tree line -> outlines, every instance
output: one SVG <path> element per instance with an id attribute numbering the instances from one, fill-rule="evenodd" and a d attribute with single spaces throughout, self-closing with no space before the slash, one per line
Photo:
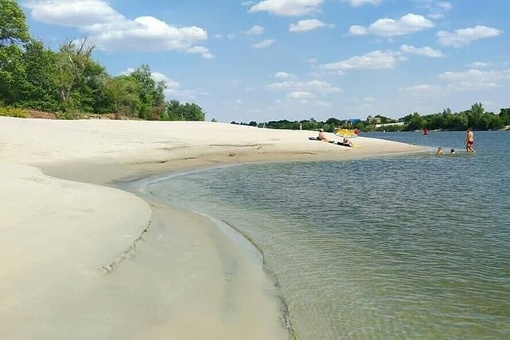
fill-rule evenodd
<path id="1" fill-rule="evenodd" d="M 355 129 L 365 132 L 380 131 L 411 131 L 427 129 L 434 130 L 464 131 L 468 128 L 476 130 L 496 130 L 506 128 L 510 125 L 510 108 L 501 108 L 498 114 L 486 111 L 481 103 L 474 103 L 469 110 L 454 112 L 448 108 L 439 113 L 421 115 L 417 112 L 408 115 L 399 119 L 394 119 L 378 115 L 369 120 L 364 120 L 353 122 L 346 120 L 341 120 L 334 118 L 330 118 L 325 121 L 318 121 L 312 118 L 308 120 L 295 121 L 283 120 L 258 123 L 254 121 L 247 123 L 240 123 L 233 121 L 230 123 L 275 129 L 306 130 L 314 130 L 323 129 L 328 132 L 334 132 L 336 128 L 341 127 Z M 402 123 L 399 125 L 392 125 L 380 126 L 377 124 L 390 124 L 393 123 Z"/>
<path id="2" fill-rule="evenodd" d="M 183 104 L 176 100 L 166 101 L 164 92 L 166 88 L 165 82 L 154 80 L 149 65 L 143 64 L 128 75 L 109 76 L 104 67 L 91 57 L 96 46 L 85 39 L 64 41 L 56 52 L 50 49 L 41 42 L 31 37 L 24 13 L 15 0 L 0 0 L 0 108 L 0 113 L 22 116 L 22 109 L 31 109 L 57 113 L 58 118 L 74 119 L 85 113 L 102 114 L 113 114 L 117 117 L 126 117 L 132 119 L 157 120 L 205 120 L 205 113 L 199 105 L 192 103 Z"/>

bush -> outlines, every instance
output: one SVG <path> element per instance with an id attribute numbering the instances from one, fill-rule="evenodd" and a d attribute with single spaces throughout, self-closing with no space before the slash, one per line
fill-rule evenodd
<path id="1" fill-rule="evenodd" d="M 24 110 L 19 108 L 9 107 L 0 107 L 0 116 L 14 117 L 19 118 L 28 118 L 28 113 Z"/>

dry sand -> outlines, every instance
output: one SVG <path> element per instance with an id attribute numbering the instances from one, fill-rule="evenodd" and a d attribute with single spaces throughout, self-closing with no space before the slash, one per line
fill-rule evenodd
<path id="1" fill-rule="evenodd" d="M 354 140 L 360 148 L 348 148 L 307 139 L 315 132 L 273 130 L 217 123 L 83 120 L 79 121 L 29 120 L 0 117 L 0 304 L 0 339 L 284 339 L 289 337 L 274 284 L 264 273 L 261 263 L 250 257 L 209 219 L 201 215 L 163 204 L 153 197 L 137 195 L 112 187 L 112 181 L 145 175 L 232 163 L 267 161 L 295 161 L 335 160 L 425 151 L 421 147 L 361 137 Z M 329 139 L 340 139 L 330 133 Z"/>

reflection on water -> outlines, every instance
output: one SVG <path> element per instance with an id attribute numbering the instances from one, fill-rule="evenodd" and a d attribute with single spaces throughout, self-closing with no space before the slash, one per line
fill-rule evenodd
<path id="1" fill-rule="evenodd" d="M 510 134 L 498 133 L 476 134 L 478 150 L 476 155 L 435 156 L 427 154 L 343 162 L 300 163 L 249 165 L 206 171 L 173 178 L 150 187 L 154 194 L 225 220 L 250 236 L 264 253 L 267 266 L 278 276 L 296 333 L 303 339 L 376 338 L 449 338 L 453 339 L 510 338 L 510 181 L 510 146 L 503 141 Z M 463 133 L 443 133 L 418 144 L 450 148 L 462 143 Z M 382 136 L 410 142 L 423 136 L 401 133 Z"/>

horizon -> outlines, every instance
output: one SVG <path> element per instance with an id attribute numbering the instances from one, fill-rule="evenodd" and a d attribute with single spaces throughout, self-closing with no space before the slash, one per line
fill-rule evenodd
<path id="1" fill-rule="evenodd" d="M 207 114 L 206 120 L 214 118 L 221 122 L 240 122 L 280 120 L 299 121 L 312 118 L 323 121 L 333 117 L 340 120 L 380 115 L 395 119 L 417 112 L 423 115 L 438 113 L 449 107 L 455 112 L 466 110 L 475 102 L 482 103 L 486 110 L 497 114 L 501 108 L 509 106 L 504 97 L 510 90 L 510 65 L 506 58 L 510 51 L 506 37 L 509 27 L 506 18 L 510 3 L 500 2 L 486 6 L 486 1 L 476 0 L 470 2 L 423 0 L 285 0 L 241 1 L 221 0 L 210 3 L 194 0 L 166 5 L 161 1 L 154 1 L 149 8 L 139 1 L 69 0 L 20 0 L 20 6 L 25 12 L 32 36 L 54 49 L 66 40 L 87 37 L 97 47 L 92 56 L 113 76 L 129 72 L 145 63 L 149 65 L 155 79 L 167 83 L 166 99 L 198 103 Z"/>

